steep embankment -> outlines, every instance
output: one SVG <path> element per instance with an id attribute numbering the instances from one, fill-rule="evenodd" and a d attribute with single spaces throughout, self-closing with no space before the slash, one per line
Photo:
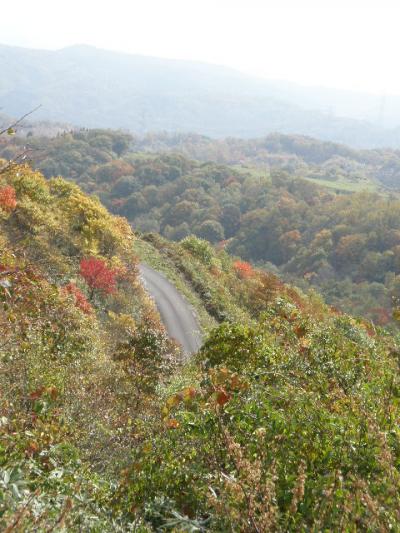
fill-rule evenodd
<path id="1" fill-rule="evenodd" d="M 47 531 L 61 528 L 63 522 L 68 530 L 129 531 L 130 518 L 113 507 L 112 501 L 122 468 L 133 448 L 141 442 L 146 421 L 158 413 L 156 389 L 167 378 L 176 355 L 176 348 L 167 338 L 153 304 L 141 286 L 134 251 L 135 239 L 126 221 L 109 214 L 99 202 L 84 195 L 77 186 L 59 179 L 48 181 L 24 165 L 0 175 L 0 529 L 4 530 L 16 523 L 19 531 Z"/>

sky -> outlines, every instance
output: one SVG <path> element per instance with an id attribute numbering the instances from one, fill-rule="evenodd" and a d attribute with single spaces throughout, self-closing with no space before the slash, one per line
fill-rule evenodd
<path id="1" fill-rule="evenodd" d="M 197 60 L 234 67 L 244 72 L 267 78 L 294 81 L 302 84 L 349 89 L 381 94 L 400 94 L 400 70 L 398 66 L 398 53 L 400 49 L 400 0 L 151 0 L 38 0 L 1 0 L 0 43 L 35 48 L 56 49 L 75 44 L 84 44 L 131 53 L 171 58 Z"/>

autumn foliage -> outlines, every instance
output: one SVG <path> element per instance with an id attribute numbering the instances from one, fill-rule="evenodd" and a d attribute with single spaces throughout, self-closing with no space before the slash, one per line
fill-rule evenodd
<path id="1" fill-rule="evenodd" d="M 0 208 L 1 208 L 7 211 L 13 211 L 16 207 L 17 203 L 15 190 L 11 185 L 7 185 L 0 188 Z"/>
<path id="2" fill-rule="evenodd" d="M 392 317 L 391 313 L 387 309 L 380 307 L 375 307 L 377 308 L 372 308 L 370 311 L 375 323 L 380 326 L 384 326 L 388 324 L 390 321 Z"/>
<path id="3" fill-rule="evenodd" d="M 252 266 L 247 262 L 238 260 L 234 262 L 234 268 L 238 275 L 241 279 L 246 279 L 253 276 L 254 272 Z"/>
<path id="4" fill-rule="evenodd" d="M 98 290 L 105 294 L 113 294 L 116 290 L 116 271 L 108 267 L 104 260 L 93 257 L 81 259 L 80 266 L 80 274 L 84 279 L 89 287 L 93 291 Z"/>
<path id="5" fill-rule="evenodd" d="M 63 288 L 63 293 L 73 296 L 75 303 L 76 307 L 80 309 L 83 313 L 88 314 L 92 313 L 93 310 L 92 307 L 80 289 L 72 282 L 71 282 Z"/>

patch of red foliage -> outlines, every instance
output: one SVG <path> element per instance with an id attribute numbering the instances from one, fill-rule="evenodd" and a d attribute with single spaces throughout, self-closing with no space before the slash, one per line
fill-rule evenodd
<path id="1" fill-rule="evenodd" d="M 233 266 L 236 272 L 241 279 L 246 279 L 252 277 L 254 274 L 254 270 L 250 263 L 243 261 L 238 260 L 234 262 Z"/>
<path id="2" fill-rule="evenodd" d="M 0 207 L 7 211 L 13 211 L 17 205 L 16 194 L 15 190 L 12 186 L 8 185 L 0 188 Z"/>
<path id="3" fill-rule="evenodd" d="M 109 268 L 104 260 L 93 257 L 81 259 L 80 266 L 80 274 L 85 280 L 92 291 L 96 289 L 106 294 L 113 294 L 116 290 L 116 278 L 117 272 L 114 270 Z"/>
<path id="4" fill-rule="evenodd" d="M 93 308 L 87 300 L 85 296 L 82 292 L 74 283 L 71 282 L 64 287 L 63 288 L 63 292 L 74 297 L 76 307 L 78 307 L 82 312 L 86 314 L 90 314 L 93 312 Z"/>

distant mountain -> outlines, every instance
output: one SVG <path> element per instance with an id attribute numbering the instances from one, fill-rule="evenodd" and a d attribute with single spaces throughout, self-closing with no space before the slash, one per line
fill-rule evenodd
<path id="1" fill-rule="evenodd" d="M 385 102 L 377 97 L 316 88 L 307 88 L 283 82 L 263 80 L 248 76 L 229 68 L 197 62 L 182 61 L 132 55 L 102 50 L 88 46 L 74 46 L 56 51 L 44 51 L 5 46 L 0 46 L 0 105 L 2 112 L 17 116 L 41 103 L 43 107 L 35 114 L 35 118 L 90 127 L 125 128 L 137 133 L 161 130 L 172 132 L 195 132 L 215 137 L 231 136 L 246 137 L 262 136 L 272 132 L 303 134 L 326 140 L 341 142 L 357 147 L 400 147 L 400 127 L 385 129 L 379 124 L 390 109 L 392 124 L 400 124 L 400 96 Z M 348 118 L 334 115 L 338 113 L 347 114 Z"/>

